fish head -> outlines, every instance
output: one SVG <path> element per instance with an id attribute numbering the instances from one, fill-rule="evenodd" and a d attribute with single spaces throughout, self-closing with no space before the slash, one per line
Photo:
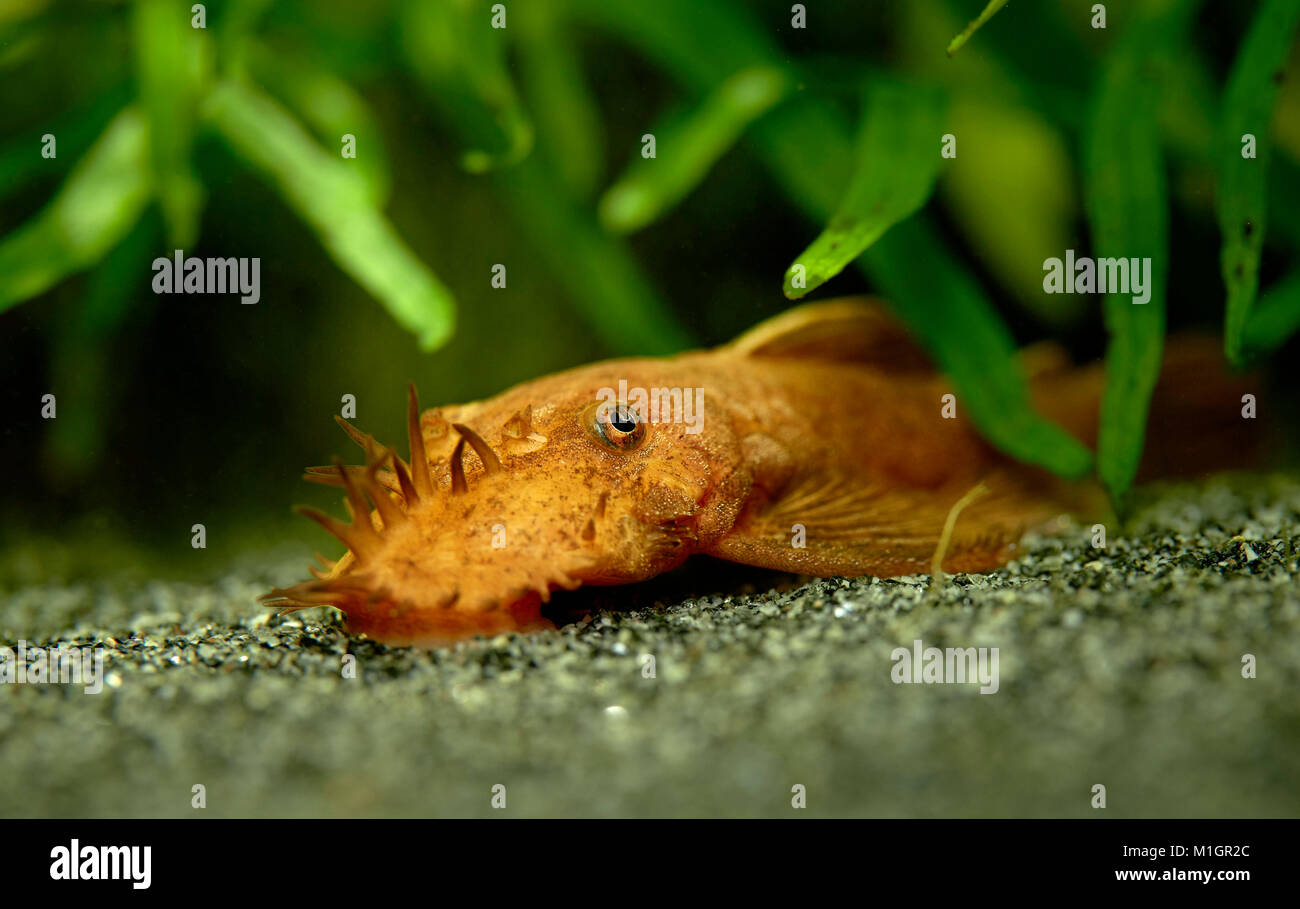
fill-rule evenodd
<path id="1" fill-rule="evenodd" d="M 267 599 L 289 608 L 327 604 L 345 611 L 349 629 L 397 645 L 437 646 L 471 636 L 550 627 L 540 610 L 554 590 L 640 581 L 671 569 L 732 525 L 748 487 L 731 430 L 722 420 L 706 421 L 702 389 L 666 385 L 662 361 L 614 361 L 529 382 L 486 401 L 419 412 L 412 388 L 408 418 L 411 454 L 407 461 L 345 424 L 368 454 L 365 467 L 310 468 L 308 478 L 344 487 L 353 521 L 348 525 L 307 508 L 303 510 L 346 543 L 350 553 L 313 581 L 271 592 Z"/>

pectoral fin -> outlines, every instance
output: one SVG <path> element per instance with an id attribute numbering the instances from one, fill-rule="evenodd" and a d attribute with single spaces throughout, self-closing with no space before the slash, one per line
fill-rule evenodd
<path id="1" fill-rule="evenodd" d="M 968 490 L 946 487 L 936 490 L 909 489 L 861 482 L 847 478 L 810 474 L 799 479 L 774 499 L 749 503 L 733 529 L 713 546 L 709 554 L 729 561 L 817 576 L 895 576 L 929 572 L 950 512 Z M 1010 476 L 994 475 L 983 480 L 990 493 L 960 511 L 941 564 L 947 572 L 984 571 L 999 567 L 1012 557 L 1017 540 L 1029 529 L 1045 523 L 1063 509 L 1049 498 L 1021 487 Z"/>

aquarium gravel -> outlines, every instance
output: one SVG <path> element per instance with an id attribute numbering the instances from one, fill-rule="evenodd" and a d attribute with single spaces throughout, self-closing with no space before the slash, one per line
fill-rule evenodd
<path id="1" fill-rule="evenodd" d="M 345 635 L 338 614 L 320 608 L 279 617 L 254 602 L 269 586 L 298 577 L 307 552 L 293 548 L 237 561 L 209 584 L 9 577 L 3 586 L 3 638 L 35 647 L 71 644 L 104 648 L 103 690 L 91 695 L 75 684 L 0 685 L 0 803 L 6 816 L 933 816 L 1268 816 L 1300 813 L 1300 584 L 1300 481 L 1258 475 L 1148 490 L 1127 526 L 1108 525 L 1105 549 L 1093 547 L 1094 527 L 1072 525 L 1059 537 L 1030 536 L 1016 561 L 988 575 L 953 575 L 932 591 L 929 578 L 802 580 L 703 562 L 690 576 L 694 585 L 725 584 L 712 594 L 676 597 L 672 583 L 607 591 L 600 603 L 629 601 L 634 609 L 597 611 L 554 632 L 476 640 L 433 653 L 394 649 Z M 999 648 L 998 691 L 982 695 L 979 683 L 898 684 L 894 650 L 924 647 Z"/>

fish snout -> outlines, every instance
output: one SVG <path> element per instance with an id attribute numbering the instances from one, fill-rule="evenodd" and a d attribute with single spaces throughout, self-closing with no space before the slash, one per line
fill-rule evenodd
<path id="1" fill-rule="evenodd" d="M 435 479 L 413 386 L 408 399 L 409 462 L 342 420 L 343 429 L 366 451 L 366 465 L 308 469 L 307 479 L 344 488 L 351 523 L 346 523 L 310 508 L 299 509 L 348 546 L 348 554 L 322 571 L 312 570 L 317 579 L 270 591 L 262 600 L 288 610 L 326 604 L 344 611 L 349 629 L 395 645 L 432 646 L 476 635 L 552 627 L 539 611 L 555 589 L 579 586 L 574 569 L 582 564 L 580 547 L 575 545 L 576 558 L 561 558 L 553 530 L 557 523 L 537 524 L 537 501 L 518 501 L 505 481 L 501 458 L 477 431 L 462 422 L 448 424 L 459 436 L 445 473 Z M 527 411 L 506 428 L 526 440 L 531 439 Z M 466 474 L 467 451 L 475 453 L 482 468 Z"/>

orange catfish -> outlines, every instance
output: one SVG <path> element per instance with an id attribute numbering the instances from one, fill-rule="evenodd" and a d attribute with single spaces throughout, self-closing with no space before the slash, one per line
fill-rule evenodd
<path id="1" fill-rule="evenodd" d="M 349 549 L 311 580 L 267 594 L 265 601 L 292 609 L 331 604 L 344 612 L 349 630 L 395 645 L 432 647 L 474 635 L 551 628 L 541 609 L 556 589 L 635 583 L 669 571 L 694 554 L 814 576 L 894 576 L 929 572 L 934 561 L 949 571 L 986 571 L 1006 563 L 1025 531 L 1096 503 L 1095 485 L 1067 483 L 1001 455 L 978 436 L 946 381 L 880 305 L 859 298 L 803 305 L 759 325 L 726 346 L 664 358 L 610 360 L 526 382 L 485 401 L 419 411 L 412 386 L 408 417 L 409 459 L 339 420 L 366 452 L 366 465 L 310 468 L 306 478 L 343 487 L 351 523 L 302 508 Z M 1038 345 L 1021 353 L 1037 407 L 1087 444 L 1092 444 L 1102 380 L 1100 366 L 1072 369 L 1059 349 Z M 1165 361 L 1204 390 L 1205 364 L 1217 361 L 1214 346 L 1174 346 Z M 1157 460 L 1172 450 L 1155 443 L 1148 454 Z M 1228 378 L 1214 385 L 1229 403 Z"/>

